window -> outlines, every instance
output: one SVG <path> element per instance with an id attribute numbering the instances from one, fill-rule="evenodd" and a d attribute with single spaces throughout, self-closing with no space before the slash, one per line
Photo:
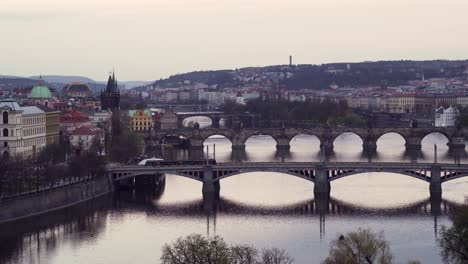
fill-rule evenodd
<path id="1" fill-rule="evenodd" d="M 9 131 L 8 133 L 8 129 L 5 128 L 3 131 L 3 137 L 8 137 Z"/>
<path id="2" fill-rule="evenodd" d="M 8 124 L 8 112 L 3 112 L 3 122 L 4 124 Z"/>
<path id="3" fill-rule="evenodd" d="M 8 147 L 8 142 L 4 142 L 3 146 L 4 144 L 4 147 Z"/>

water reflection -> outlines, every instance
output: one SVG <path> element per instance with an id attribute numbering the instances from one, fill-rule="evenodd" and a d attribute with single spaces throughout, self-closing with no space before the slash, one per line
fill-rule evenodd
<path id="1" fill-rule="evenodd" d="M 12 223 L 0 225 L 0 263 L 48 263 L 49 256 L 56 254 L 57 247 L 64 241 L 68 241 L 77 246 L 83 243 L 91 243 L 99 238 L 105 230 L 106 226 L 106 220 L 112 200 L 112 196 L 105 196 L 82 204 L 72 208 L 62 210 L 48 214 Z"/>
<path id="2" fill-rule="evenodd" d="M 97 199 L 93 202 L 32 219 L 0 226 L 1 235 L 0 254 L 0 263 L 48 263 L 57 253 L 64 244 L 70 244 L 74 247 L 80 247 L 94 244 L 105 236 L 107 226 L 119 222 L 126 221 L 122 213 L 137 215 L 143 213 L 148 217 L 156 220 L 162 217 L 166 219 L 197 219 L 205 221 L 207 236 L 217 233 L 217 219 L 236 216 L 286 219 L 293 217 L 312 217 L 311 221 L 316 224 L 319 231 L 319 239 L 323 239 L 326 235 L 328 217 L 360 218 L 364 216 L 369 219 L 387 217 L 397 218 L 401 217 L 408 218 L 427 216 L 433 217 L 434 231 L 434 237 L 437 233 L 438 223 L 438 217 L 457 209 L 460 205 L 446 200 L 437 200 L 425 199 L 399 207 L 378 209 L 363 207 L 333 198 L 319 201 L 312 199 L 305 200 L 286 205 L 271 206 L 253 205 L 222 197 L 215 197 L 199 199 L 171 205 L 161 204 L 158 201 L 164 193 L 164 185 L 157 190 L 141 192 L 124 191 Z M 116 218 L 109 222 L 109 218 Z"/>
<path id="3" fill-rule="evenodd" d="M 134 263 L 137 258 L 139 263 L 158 263 L 160 249 L 164 243 L 192 233 L 219 234 L 230 243 L 249 243 L 259 248 L 275 246 L 286 249 L 300 263 L 320 263 L 328 251 L 330 242 L 339 233 L 353 231 L 360 227 L 368 227 L 377 231 L 384 230 L 387 238 L 392 245 L 397 261 L 402 263 L 410 259 L 418 259 L 425 263 L 441 263 L 435 238 L 439 226 L 451 224 L 447 214 L 463 203 L 467 194 L 468 178 L 461 178 L 443 184 L 443 199 L 430 199 L 427 183 L 396 174 L 372 173 L 355 175 L 332 182 L 331 197 L 313 198 L 313 183 L 278 173 L 258 173 L 244 174 L 222 180 L 220 197 L 202 197 L 202 183 L 184 178 L 169 175 L 159 189 L 150 191 L 124 191 L 69 209 L 8 225 L 0 225 L 0 263 Z M 379 138 L 377 152 L 365 153 L 362 149 L 362 141 L 354 135 L 344 135 L 336 139 L 334 154 L 326 158 L 330 160 L 349 161 L 381 161 L 434 162 L 433 144 L 438 144 L 438 162 L 467 162 L 465 149 L 454 153 L 444 146 L 444 138 L 436 134 L 426 137 L 420 150 L 409 150 L 397 135 L 388 134 Z M 299 135 L 292 140 L 290 151 L 276 150 L 275 141 L 268 137 L 252 137 L 244 150 L 232 150 L 230 140 L 217 136 L 204 141 L 210 150 L 209 157 L 215 157 L 219 161 L 320 161 L 320 143 L 316 137 Z M 206 150 L 180 150 L 172 148 L 157 149 L 154 155 L 170 159 L 198 159 L 207 157 Z"/>

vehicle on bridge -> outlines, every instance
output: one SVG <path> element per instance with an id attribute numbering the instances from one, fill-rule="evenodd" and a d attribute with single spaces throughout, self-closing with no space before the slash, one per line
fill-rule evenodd
<path id="1" fill-rule="evenodd" d="M 199 160 L 186 160 L 168 161 L 160 159 L 149 159 L 145 161 L 144 166 L 162 167 L 163 166 L 175 166 L 194 165 L 217 165 L 217 161 L 215 159 Z"/>
<path id="2" fill-rule="evenodd" d="M 152 157 L 153 158 L 150 158 L 144 159 L 138 162 L 138 165 L 142 166 L 146 166 L 147 162 L 158 161 L 164 161 L 164 159 Z"/>

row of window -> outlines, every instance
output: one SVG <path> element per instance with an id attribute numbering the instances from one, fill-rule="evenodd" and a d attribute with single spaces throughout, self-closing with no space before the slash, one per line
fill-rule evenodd
<path id="1" fill-rule="evenodd" d="M 32 117 L 23 117 L 24 124 L 27 125 L 37 124 L 44 123 L 46 122 L 46 118 L 43 116 L 34 116 Z M 3 124 L 9 124 L 9 113 L 5 111 L 5 112 L 2 113 L 2 120 Z M 18 116 L 16 121 L 18 125 L 19 124 L 21 123 L 21 120 Z"/>
<path id="2" fill-rule="evenodd" d="M 14 147 L 18 147 L 16 148 L 23 147 L 38 146 L 46 144 L 46 138 L 44 137 L 38 137 L 40 138 L 35 138 L 31 139 L 23 140 L 10 141 L 10 143 L 6 141 L 3 142 L 3 147 L 10 147 L 8 146 Z"/>
<path id="3" fill-rule="evenodd" d="M 46 128 L 44 127 L 31 127 L 33 128 L 29 128 L 23 129 L 23 136 L 27 136 L 41 134 L 46 133 Z M 4 128 L 2 132 L 2 136 L 5 137 L 11 137 L 15 136 L 14 129 L 8 130 L 10 129 Z M 19 133 L 16 133 L 17 136 L 20 136 Z"/>
<path id="4" fill-rule="evenodd" d="M 24 123 L 25 125 L 29 125 L 36 124 L 45 123 L 45 117 L 25 117 L 27 118 L 22 118 L 24 119 Z"/>
<path id="5" fill-rule="evenodd" d="M 45 127 L 41 127 L 43 126 L 39 127 L 35 127 L 23 129 L 23 135 L 26 136 L 41 134 L 45 133 L 46 131 Z"/>
<path id="6" fill-rule="evenodd" d="M 151 122 L 133 122 L 132 120 L 132 126 L 140 126 L 144 125 L 142 126 L 148 126 L 146 125 L 150 126 L 151 124 Z"/>
<path id="7" fill-rule="evenodd" d="M 149 130 L 149 128 L 147 127 L 134 127 L 133 130 L 136 131 L 140 131 Z"/>

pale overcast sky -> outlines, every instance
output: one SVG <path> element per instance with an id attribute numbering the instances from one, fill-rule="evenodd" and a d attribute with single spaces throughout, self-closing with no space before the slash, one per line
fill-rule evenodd
<path id="1" fill-rule="evenodd" d="M 288 55 L 293 55 L 296 64 L 392 59 L 468 59 L 468 0 L 132 0 L 0 0 L 0 75 L 34 75 L 43 74 L 82 75 L 103 81 L 113 66 L 120 80 L 152 80 L 187 71 L 257 66 L 288 63 Z"/>

